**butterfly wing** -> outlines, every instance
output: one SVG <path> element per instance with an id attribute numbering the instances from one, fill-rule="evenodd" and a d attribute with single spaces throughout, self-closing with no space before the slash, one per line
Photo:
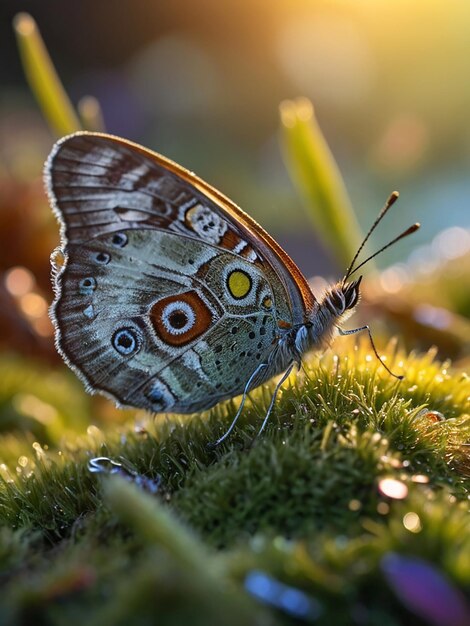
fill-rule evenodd
<path id="1" fill-rule="evenodd" d="M 155 411 L 175 410 L 185 412 L 200 410 L 241 392 L 258 363 L 267 359 L 282 326 L 302 323 L 314 304 L 314 298 L 299 269 L 263 229 L 224 196 L 191 173 L 167 159 L 120 138 L 94 133 L 78 133 L 57 142 L 46 164 L 45 177 L 50 200 L 61 224 L 63 265 L 55 272 L 54 285 L 56 296 L 52 309 L 58 348 L 72 368 L 82 377 L 90 391 L 101 390 L 122 404 L 138 406 Z"/>

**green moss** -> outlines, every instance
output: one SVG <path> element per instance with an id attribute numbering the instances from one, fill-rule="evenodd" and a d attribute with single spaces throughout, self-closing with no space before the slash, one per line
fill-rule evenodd
<path id="1" fill-rule="evenodd" d="M 131 422 L 116 429 L 108 427 L 88 429 L 88 433 L 49 450 L 25 440 L 20 444 L 9 435 L 2 438 L 4 459 L 21 452 L 21 462 L 2 466 L 0 556 L 6 592 L 0 602 L 1 623 L 19 625 L 34 614 L 38 623 L 116 623 L 148 624 L 157 613 L 161 624 L 184 623 L 192 614 L 202 623 L 221 621 L 229 614 L 234 623 L 291 623 L 288 615 L 255 602 L 244 590 L 243 581 L 250 571 L 259 570 L 314 597 L 322 606 L 321 624 L 348 624 L 360 605 L 368 606 L 369 624 L 403 624 L 410 616 L 385 581 L 380 568 L 381 558 L 391 551 L 423 558 L 442 570 L 457 587 L 470 589 L 469 524 L 465 501 L 468 496 L 469 378 L 434 361 L 431 355 L 411 355 L 404 360 L 408 380 L 396 384 L 362 348 L 346 351 L 337 358 L 330 356 L 310 363 L 282 392 L 266 432 L 252 444 L 270 397 L 269 388 L 254 391 L 232 438 L 215 451 L 208 448 L 228 424 L 237 404 L 232 402 L 193 419 L 149 419 L 144 430 Z M 86 465 L 92 456 L 106 456 L 120 462 L 130 471 L 151 478 L 162 477 L 157 496 L 146 496 L 130 485 L 118 487 L 105 499 L 100 478 L 90 473 Z M 390 499 L 377 489 L 380 479 L 395 478 L 408 487 L 408 496 L 402 501 Z M 406 529 L 403 518 L 410 512 L 418 516 L 418 528 Z M 447 418 L 439 422 L 429 410 L 439 412 Z M 192 553 L 190 570 L 183 557 Z"/>

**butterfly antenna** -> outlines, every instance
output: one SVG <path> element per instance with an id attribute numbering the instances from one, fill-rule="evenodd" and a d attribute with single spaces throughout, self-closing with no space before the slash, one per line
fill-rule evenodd
<path id="1" fill-rule="evenodd" d="M 350 276 L 363 266 L 382 252 L 400 240 L 408 236 L 417 231 L 420 227 L 420 223 L 415 223 L 376 252 L 370 256 L 351 271 L 349 272 L 349 276 Z"/>
<path id="2" fill-rule="evenodd" d="M 393 204 L 395 203 L 399 196 L 399 191 L 394 191 L 390 195 L 375 221 L 372 225 L 358 249 L 352 260 L 342 281 L 343 286 L 347 280 L 352 273 L 358 268 L 353 269 L 355 263 L 358 257 L 364 246 L 373 232 L 384 217 Z M 392 245 L 392 242 L 386 246 Z M 367 260 L 370 260 L 374 255 Z M 375 253 L 378 254 L 379 252 Z"/>

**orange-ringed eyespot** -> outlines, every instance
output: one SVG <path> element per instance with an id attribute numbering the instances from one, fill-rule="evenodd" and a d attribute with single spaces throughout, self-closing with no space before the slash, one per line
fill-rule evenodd
<path id="1" fill-rule="evenodd" d="M 169 333 L 177 335 L 184 334 L 192 328 L 196 319 L 195 314 L 191 306 L 187 303 L 183 301 L 173 301 L 164 308 L 162 312 L 162 321 L 165 328 Z"/>

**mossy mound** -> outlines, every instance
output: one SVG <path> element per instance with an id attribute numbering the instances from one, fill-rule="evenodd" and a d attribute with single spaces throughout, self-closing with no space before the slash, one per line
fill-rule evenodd
<path id="1" fill-rule="evenodd" d="M 309 362 L 281 393 L 266 432 L 252 443 L 270 399 L 271 386 L 254 392 L 231 439 L 213 451 L 207 446 L 226 429 L 237 404 L 231 402 L 194 419 L 164 418 L 135 429 L 133 419 L 118 428 L 88 428 L 88 434 L 68 439 L 58 449 L 45 450 L 39 443 L 9 434 L 2 435 L 2 482 L 0 494 L 0 559 L 4 592 L 0 600 L 0 622 L 7 625 L 38 624 L 164 624 L 291 624 L 295 623 L 396 625 L 432 623 L 431 611 L 461 608 L 453 617 L 455 625 L 468 608 L 464 595 L 470 590 L 470 521 L 467 510 L 469 490 L 470 378 L 434 360 L 434 354 L 398 356 L 391 344 L 386 354 L 395 367 L 406 366 L 406 381 L 396 382 L 362 348 Z M 90 473 L 88 463 L 92 457 L 109 457 L 120 476 Z M 433 590 L 426 604 L 425 591 Z"/>

